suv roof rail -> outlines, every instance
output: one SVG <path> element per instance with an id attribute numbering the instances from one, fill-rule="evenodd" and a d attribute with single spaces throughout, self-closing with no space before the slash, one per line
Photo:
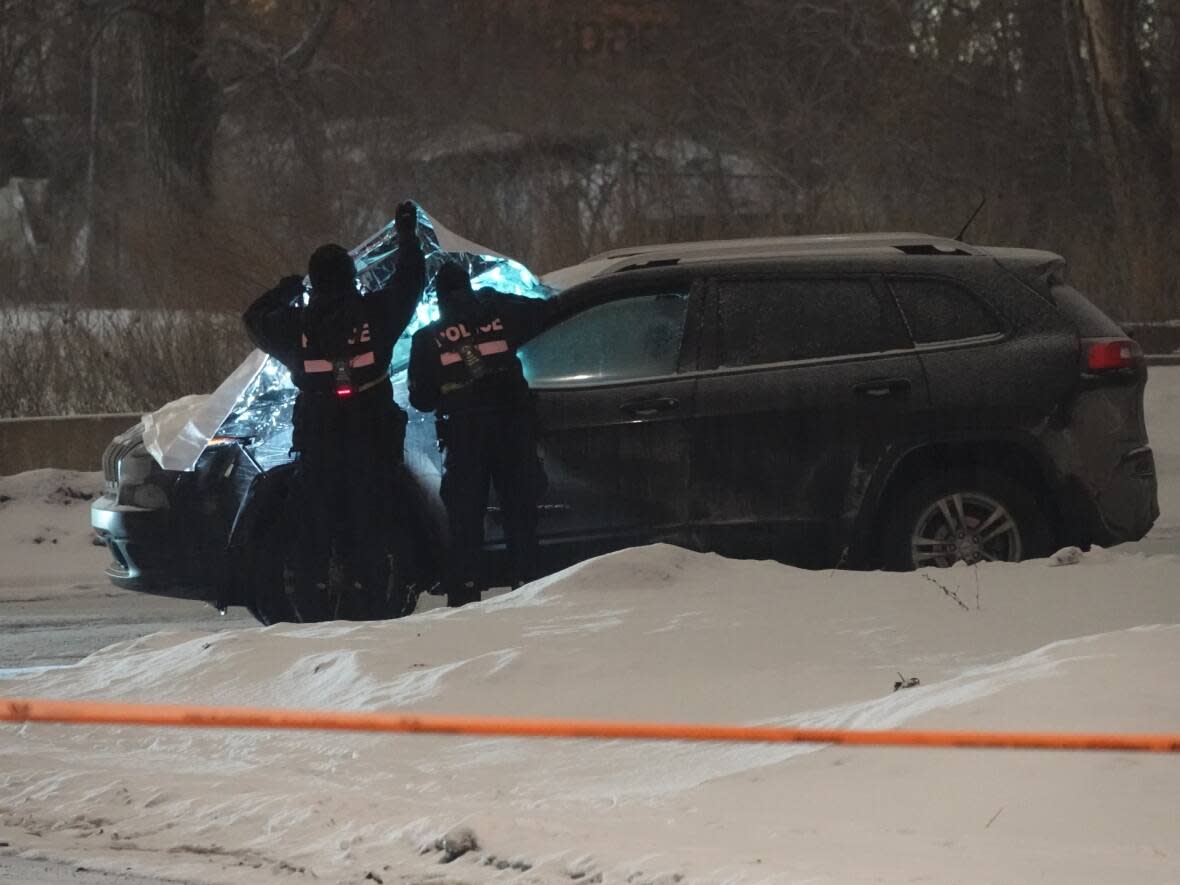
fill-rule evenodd
<path id="1" fill-rule="evenodd" d="M 754 257 L 769 257 L 815 253 L 854 253 L 892 251 L 917 255 L 965 255 L 980 254 L 973 247 L 954 239 L 913 232 L 880 233 L 753 238 L 658 244 L 620 248 L 597 254 L 586 259 L 581 263 L 599 262 L 606 263 L 631 258 L 635 261 L 617 269 L 622 270 L 651 265 L 703 261 L 719 258 Z"/>
<path id="2" fill-rule="evenodd" d="M 987 250 L 953 239 L 914 232 L 886 232 L 880 233 L 736 239 L 650 245 L 618 248 L 592 256 L 577 264 L 552 271 L 541 280 L 559 291 L 592 279 L 636 270 L 722 260 L 800 257 L 813 256 L 888 256 L 892 255 L 937 256 L 987 255 Z"/>

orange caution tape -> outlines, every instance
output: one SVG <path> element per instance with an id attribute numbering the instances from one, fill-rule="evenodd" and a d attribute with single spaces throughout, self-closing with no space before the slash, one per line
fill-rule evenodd
<path id="1" fill-rule="evenodd" d="M 31 699 L 0 699 L 0 721 L 213 728 L 325 730 L 445 734 L 460 735 L 606 739 L 620 740 L 839 744 L 859 746 L 996 748 L 1038 750 L 1073 750 L 1180 753 L 1180 734 L 1091 734 L 819 729 L 605 721 L 322 711 L 142 704 Z"/>

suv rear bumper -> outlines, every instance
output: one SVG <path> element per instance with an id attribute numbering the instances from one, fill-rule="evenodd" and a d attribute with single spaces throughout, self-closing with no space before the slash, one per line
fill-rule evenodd
<path id="1" fill-rule="evenodd" d="M 1065 505 L 1063 519 L 1067 542 L 1084 545 L 1095 544 L 1106 547 L 1141 540 L 1150 530 L 1159 516 L 1158 489 L 1153 451 L 1149 446 L 1142 446 L 1124 454 L 1103 489 L 1087 489 L 1075 476 L 1066 486 L 1063 497 Z"/>

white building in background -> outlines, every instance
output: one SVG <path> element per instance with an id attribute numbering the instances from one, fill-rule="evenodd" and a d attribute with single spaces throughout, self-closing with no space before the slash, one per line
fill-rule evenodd
<path id="1" fill-rule="evenodd" d="M 48 180 L 12 177 L 0 189 L 0 261 L 10 266 L 15 266 L 22 275 L 26 273 L 33 260 L 43 252 L 46 246 L 40 217 L 48 192 Z"/>

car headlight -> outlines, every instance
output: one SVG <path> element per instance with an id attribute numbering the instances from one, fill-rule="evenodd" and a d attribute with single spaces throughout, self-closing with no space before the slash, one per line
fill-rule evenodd
<path id="1" fill-rule="evenodd" d="M 150 480 L 154 478 L 163 478 L 161 472 L 153 459 L 142 445 L 138 445 L 121 458 L 117 466 L 118 482 L 117 503 L 148 509 L 165 509 L 170 506 L 167 494 L 163 488 Z"/>
<path id="2" fill-rule="evenodd" d="M 238 444 L 245 446 L 250 444 L 254 438 L 246 436 L 223 436 L 219 435 L 211 438 L 206 445 L 206 449 Z"/>
<path id="3" fill-rule="evenodd" d="M 120 485 L 134 485 L 144 482 L 151 474 L 155 463 L 144 447 L 139 445 L 123 457 L 118 464 L 118 480 Z"/>

